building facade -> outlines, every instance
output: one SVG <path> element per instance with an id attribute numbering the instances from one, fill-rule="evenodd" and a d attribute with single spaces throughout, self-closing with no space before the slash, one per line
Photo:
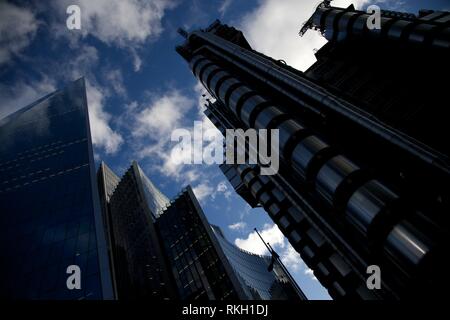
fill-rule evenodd
<path id="1" fill-rule="evenodd" d="M 84 80 L 80 79 L 61 90 L 48 95 L 5 118 L 0 121 L 0 255 L 2 280 L 0 284 L 0 297 L 9 299 L 111 299 L 113 295 L 101 213 L 98 196 Z M 69 289 L 66 283 L 69 276 L 66 269 L 72 265 L 79 265 L 81 273 L 81 289 Z"/>
<path id="2" fill-rule="evenodd" d="M 249 299 L 262 300 L 286 300 L 295 301 L 308 299 L 292 279 L 282 263 L 278 259 L 274 259 L 270 256 L 262 256 L 250 253 L 239 248 L 228 241 L 219 227 L 212 225 L 214 233 L 227 259 L 230 263 L 237 276 L 241 286 Z M 271 273 L 268 268 L 273 268 Z"/>
<path id="3" fill-rule="evenodd" d="M 109 223 L 108 227 L 112 242 L 110 250 L 113 261 L 117 298 L 121 300 L 132 300 L 148 298 L 161 300 L 174 299 L 176 294 L 170 275 L 170 270 L 166 261 L 156 229 L 155 222 L 160 210 L 170 201 L 157 190 L 145 176 L 139 166 L 134 162 L 117 184 L 107 204 L 106 210 Z M 99 176 L 103 170 L 106 166 L 100 166 Z"/>
<path id="4" fill-rule="evenodd" d="M 273 270 L 268 270 L 270 259 L 245 253 L 227 243 L 217 228 L 210 226 L 191 188 L 187 187 L 174 198 L 170 200 L 154 186 L 135 161 L 115 186 L 112 194 L 109 198 L 102 193 L 103 205 L 109 217 L 109 226 L 112 240 L 110 249 L 118 299 L 139 299 L 146 298 L 168 300 L 199 300 L 290 299 L 300 300 L 306 298 L 279 261 L 275 261 Z M 108 167 L 103 163 L 99 170 L 99 184 L 114 185 L 115 175 L 107 174 Z M 248 272 L 253 268 L 258 271 L 258 276 L 249 282 Z M 105 178 L 111 177 L 113 182 L 104 182 Z M 231 255 L 239 253 L 238 260 Z"/>
<path id="5" fill-rule="evenodd" d="M 113 250 L 112 250 L 114 242 L 112 230 L 112 222 L 111 211 L 109 206 L 109 202 L 111 197 L 117 186 L 120 181 L 119 177 L 102 161 L 99 169 L 97 173 L 97 177 L 98 189 L 100 199 L 102 214 L 102 219 L 104 227 L 108 254 L 108 258 L 110 266 L 111 278 L 114 295 L 115 298 L 117 298 L 117 288 L 113 254 Z"/>
<path id="6" fill-rule="evenodd" d="M 437 296 L 444 272 L 444 240 L 448 235 L 449 187 L 448 130 L 444 116 L 447 91 L 440 75 L 450 71 L 448 59 L 450 44 L 449 13 L 423 10 L 417 15 L 386 11 L 381 12 L 381 29 L 368 30 L 366 13 L 353 8 L 331 8 L 329 1 L 324 1 L 302 29 L 301 34 L 310 28 L 318 30 L 330 41 L 316 53 L 318 61 L 305 72 L 298 71 L 285 63 L 253 50 L 240 31 L 216 21 L 206 29 L 189 32 L 179 30 L 186 40 L 176 51 L 187 61 L 192 72 L 215 100 L 207 103 L 205 113 L 222 133 L 227 129 L 279 129 L 280 170 L 275 176 L 260 175 L 260 165 L 224 163 L 221 168 L 237 192 L 252 206 L 262 206 L 333 297 L 337 299 L 397 299 L 418 297 L 426 291 L 429 298 Z M 381 287 L 372 291 L 367 287 L 368 267 L 374 265 L 381 267 Z"/>

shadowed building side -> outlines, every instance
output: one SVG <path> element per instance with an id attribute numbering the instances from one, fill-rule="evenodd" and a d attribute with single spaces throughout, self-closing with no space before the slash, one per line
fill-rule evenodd
<path id="1" fill-rule="evenodd" d="M 148 298 L 162 300 L 173 299 L 177 296 L 170 278 L 170 270 L 164 256 L 154 223 L 158 212 L 150 210 L 160 210 L 154 204 L 157 200 L 152 200 L 149 205 L 149 199 L 153 190 L 145 190 L 146 186 L 142 178 L 141 169 L 134 161 L 132 165 L 126 172 L 117 185 L 109 201 L 109 206 L 111 221 L 110 227 L 113 241 L 112 248 L 118 299 L 125 300 L 131 300 Z"/>
<path id="2" fill-rule="evenodd" d="M 112 299 L 113 295 L 106 245 L 96 183 L 94 162 L 84 79 L 79 79 L 63 89 L 46 96 L 0 121 L 0 253 L 2 281 L 0 283 L 0 296 L 5 299 Z M 70 265 L 79 266 L 81 273 L 81 289 L 69 289 L 65 281 L 70 275 L 65 272 Z"/>
<path id="3" fill-rule="evenodd" d="M 108 200 L 107 196 L 111 190 L 112 194 L 106 206 L 111 221 L 108 226 L 112 241 L 111 249 L 118 300 L 139 298 L 160 299 L 196 300 L 297 299 L 306 299 L 279 263 L 275 263 L 272 272 L 267 269 L 270 263 L 266 257 L 261 257 L 224 247 L 224 240 L 210 226 L 190 186 L 184 189 L 170 201 L 145 175 L 137 163 L 133 163 L 118 183 L 115 175 L 103 162 L 99 170 L 99 184 L 105 184 L 104 200 Z M 243 282 L 243 270 L 249 271 L 252 266 L 238 266 L 247 262 L 251 259 L 259 270 L 260 277 L 250 282 Z M 238 252 L 248 259 L 236 260 L 229 255 Z M 109 183 L 104 181 L 104 177 L 113 180 Z M 258 280 L 265 280 L 264 285 Z"/>
<path id="4" fill-rule="evenodd" d="M 117 299 L 117 292 L 115 280 L 116 278 L 115 273 L 113 253 L 113 248 L 114 240 L 112 230 L 112 218 L 110 214 L 111 211 L 109 206 L 109 202 L 112 195 L 115 189 L 120 181 L 120 178 L 102 161 L 98 170 L 97 174 L 98 188 L 100 200 L 102 208 L 102 213 L 103 223 L 105 227 L 105 234 L 107 242 L 108 253 L 109 261 L 111 268 L 111 275 L 115 298 Z"/>
<path id="5" fill-rule="evenodd" d="M 420 297 L 422 292 L 438 295 L 445 263 L 445 240 L 448 236 L 449 189 L 448 128 L 445 122 L 443 102 L 448 100 L 448 91 L 441 75 L 449 73 L 450 13 L 422 10 L 418 16 L 393 12 L 382 11 L 382 30 L 368 30 L 366 23 L 368 15 L 353 8 L 334 8 L 325 0 L 304 27 L 319 29 L 330 42 L 317 52 L 318 61 L 304 73 L 252 49 L 240 31 L 216 21 L 207 28 L 190 32 L 181 32 L 186 41 L 175 49 L 187 61 L 192 72 L 214 99 L 206 104 L 205 114 L 222 133 L 227 129 L 278 129 L 280 138 L 280 169 L 277 175 L 261 176 L 259 165 L 222 164 L 221 169 L 241 196 L 252 206 L 261 205 L 335 299 L 395 299 Z M 379 265 L 382 271 L 381 290 L 369 290 L 366 285 L 367 269 L 371 265 Z"/>

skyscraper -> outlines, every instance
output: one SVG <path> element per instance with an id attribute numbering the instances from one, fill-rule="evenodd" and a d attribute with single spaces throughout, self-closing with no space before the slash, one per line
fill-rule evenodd
<path id="1" fill-rule="evenodd" d="M 101 165 L 98 173 L 100 185 L 113 186 L 112 195 L 108 198 L 108 188 L 99 188 L 104 207 L 109 217 L 108 227 L 111 235 L 111 253 L 118 299 L 133 299 L 140 298 L 189 300 L 274 299 L 305 299 L 304 295 L 278 260 L 273 263 L 273 270 L 269 270 L 270 258 L 257 256 L 244 252 L 228 243 L 218 228 L 210 226 L 191 188 L 187 187 L 173 199 L 169 201 L 167 197 L 157 189 L 135 161 L 117 184 L 116 177 L 105 164 Z M 254 276 L 248 274 L 252 270 L 257 270 Z"/>
<path id="2" fill-rule="evenodd" d="M 260 175 L 260 165 L 234 164 L 225 163 L 220 167 L 237 191 L 252 207 L 261 204 L 334 299 L 394 299 L 418 297 L 425 291 L 429 298 L 437 294 L 444 272 L 444 240 L 448 235 L 449 189 L 448 132 L 442 107 L 447 98 L 446 84 L 439 75 L 450 71 L 448 59 L 450 13 L 422 10 L 418 16 L 389 11 L 381 11 L 381 29 L 369 29 L 366 22 L 369 15 L 350 7 L 345 9 L 330 7 L 329 1 L 323 1 L 301 31 L 316 27 L 330 41 L 316 53 L 318 61 L 305 72 L 298 71 L 281 60 L 276 60 L 252 49 L 241 32 L 217 21 L 205 29 L 191 32 L 179 31 L 187 39 L 176 51 L 187 61 L 192 72 L 216 101 L 207 103 L 206 114 L 222 133 L 227 129 L 278 129 L 280 138 L 280 169 L 277 175 Z M 370 290 L 366 284 L 368 266 L 377 265 L 381 271 L 381 288 Z"/>
<path id="3" fill-rule="evenodd" d="M 108 225 L 112 240 L 111 249 L 113 260 L 117 298 L 130 300 L 146 298 L 159 299 L 173 299 L 175 295 L 174 288 L 171 282 L 170 271 L 162 250 L 155 226 L 155 222 L 160 210 L 170 201 L 155 188 L 151 182 L 145 176 L 139 166 L 134 162 L 121 179 L 107 202 L 110 220 Z M 100 171 L 104 171 L 106 166 L 100 166 Z M 99 177 L 105 175 L 99 173 Z"/>
<path id="4" fill-rule="evenodd" d="M 98 191 L 99 191 L 101 207 L 102 211 L 102 219 L 104 227 L 107 246 L 108 256 L 110 267 L 111 277 L 113 290 L 115 299 L 117 297 L 117 288 L 113 254 L 112 250 L 114 242 L 112 230 L 111 228 L 112 218 L 110 214 L 111 212 L 109 205 L 109 201 L 115 189 L 120 181 L 119 177 L 102 161 L 99 169 L 97 173 Z"/>
<path id="5" fill-rule="evenodd" d="M 0 261 L 0 271 L 2 279 L 0 283 L 0 297 L 11 299 L 110 299 L 113 295 L 105 240 L 98 196 L 84 80 L 80 78 L 63 89 L 50 94 L 5 118 L 0 121 Z M 66 283 L 68 277 L 67 268 L 72 265 L 79 266 L 81 273 L 81 289 L 69 289 Z"/>
<path id="6" fill-rule="evenodd" d="M 227 259 L 230 263 L 233 269 L 237 275 L 243 289 L 248 297 L 259 300 L 289 300 L 293 301 L 306 300 L 306 297 L 301 290 L 291 278 L 290 274 L 286 270 L 284 266 L 278 259 L 274 259 L 270 256 L 261 256 L 247 252 L 239 248 L 228 241 L 221 230 L 218 226 L 212 226 L 215 235 Z M 273 272 L 268 272 L 269 268 L 273 268 Z"/>

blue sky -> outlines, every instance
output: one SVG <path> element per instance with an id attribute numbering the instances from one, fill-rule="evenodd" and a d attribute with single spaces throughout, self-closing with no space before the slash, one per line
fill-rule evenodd
<path id="1" fill-rule="evenodd" d="M 213 127 L 203 115 L 201 94 L 205 92 L 190 72 L 185 62 L 173 49 L 183 40 L 175 32 L 180 26 L 188 30 L 206 27 L 217 18 L 242 30 L 253 48 L 302 70 L 314 62 L 314 49 L 319 49 L 326 41 L 316 32 L 309 31 L 302 39 L 297 34 L 302 23 L 311 15 L 319 0 L 83 0 L 7 1 L 0 0 L 0 118 L 16 110 L 82 76 L 86 78 L 89 109 L 96 159 L 105 161 L 120 176 L 133 160 L 137 160 L 149 177 L 168 197 L 172 197 L 188 183 L 192 186 L 210 222 L 220 226 L 229 240 L 249 251 L 265 255 L 264 247 L 252 230 L 256 226 L 277 251 L 308 297 L 312 299 L 329 299 L 328 295 L 262 209 L 252 209 L 236 195 L 216 165 L 175 165 L 170 156 L 175 143 L 170 141 L 170 133 L 177 128 L 193 129 L 194 121 L 201 121 L 208 128 Z M 450 0 L 423 1 L 405 1 L 385 0 L 376 1 L 382 8 L 416 13 L 423 5 L 430 9 L 450 9 Z M 81 7 L 81 30 L 68 30 L 66 26 L 66 7 L 75 3 Z M 347 6 L 352 2 L 359 8 L 364 8 L 375 1 L 361 0 L 353 1 L 337 0 L 332 3 L 337 6 Z"/>

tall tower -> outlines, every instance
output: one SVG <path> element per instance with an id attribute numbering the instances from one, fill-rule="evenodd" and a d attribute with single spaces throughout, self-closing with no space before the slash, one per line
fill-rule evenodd
<path id="1" fill-rule="evenodd" d="M 108 213 L 109 220 L 107 227 L 111 236 L 111 253 L 114 277 L 118 300 L 141 298 L 187 300 L 296 299 L 306 299 L 287 271 L 279 261 L 274 261 L 270 270 L 270 258 L 256 256 L 242 251 L 227 242 L 217 227 L 210 226 L 192 190 L 189 186 L 181 191 L 176 197 L 169 201 L 154 185 L 144 173 L 137 163 L 134 162 L 117 184 L 111 196 L 105 198 L 104 207 Z M 103 163 L 99 170 L 99 184 L 114 185 L 116 175 Z M 106 183 L 104 178 L 114 180 Z M 257 270 L 253 276 L 248 274 Z"/>
<path id="2" fill-rule="evenodd" d="M 143 173 L 138 163 L 134 162 L 117 184 L 112 195 L 103 202 L 104 211 L 106 211 L 108 233 L 111 235 L 110 253 L 114 270 L 117 298 L 121 300 L 130 300 L 146 298 L 163 300 L 174 299 L 176 294 L 170 274 L 170 269 L 167 264 L 155 226 L 156 219 L 161 209 L 168 204 L 169 200 L 157 189 Z M 98 173 L 99 177 L 105 176 L 106 166 L 102 165 Z M 99 184 L 104 184 L 103 180 L 99 180 Z"/>
<path id="3" fill-rule="evenodd" d="M 63 89 L 50 94 L 5 118 L 0 121 L 0 261 L 0 270 L 2 277 L 0 284 L 0 296 L 5 299 L 111 299 L 113 295 L 109 269 L 107 251 L 97 189 L 84 79 L 79 79 Z M 66 273 L 67 268 L 72 265 L 79 266 L 81 273 L 81 289 L 69 289 L 66 282 L 70 274 Z"/>
<path id="4" fill-rule="evenodd" d="M 120 181 L 120 178 L 102 161 L 99 169 L 97 172 L 97 180 L 101 206 L 102 212 L 102 219 L 105 231 L 105 235 L 107 243 L 107 248 L 111 274 L 112 283 L 114 294 L 114 298 L 117 299 L 117 287 L 115 271 L 114 265 L 113 248 L 114 240 L 112 230 L 112 222 L 111 211 L 109 206 L 109 202 L 112 195 Z"/>
<path id="5" fill-rule="evenodd" d="M 388 11 L 381 11 L 381 29 L 367 29 L 367 14 L 350 7 L 345 9 L 332 7 L 325 0 L 300 32 L 313 28 L 320 30 L 330 41 L 316 54 L 318 61 L 304 73 L 252 49 L 241 32 L 217 21 L 205 29 L 191 32 L 179 31 L 186 39 L 184 44 L 177 47 L 177 51 L 189 64 L 191 71 L 215 100 L 208 103 L 205 113 L 222 133 L 227 129 L 279 129 L 280 170 L 275 176 L 260 175 L 260 165 L 223 163 L 221 169 L 239 194 L 252 206 L 261 205 L 335 299 L 396 299 L 417 297 L 427 292 L 431 298 L 442 284 L 444 269 L 444 240 L 448 235 L 449 192 L 448 126 L 445 121 L 443 106 L 448 99 L 446 84 L 439 75 L 449 73 L 450 13 L 421 10 L 418 16 Z M 373 264 L 381 269 L 381 288 L 372 290 L 367 287 L 367 270 Z"/>

